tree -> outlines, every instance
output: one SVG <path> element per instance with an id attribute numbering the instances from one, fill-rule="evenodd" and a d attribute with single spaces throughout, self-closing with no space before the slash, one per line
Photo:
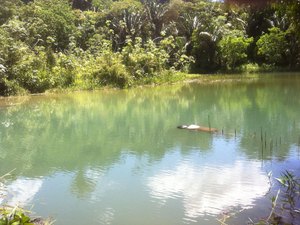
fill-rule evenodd
<path id="1" fill-rule="evenodd" d="M 16 40 L 15 41 L 3 27 L 0 27 L 0 95 L 9 95 L 16 94 L 22 92 L 21 88 L 22 89 L 16 80 L 15 67 L 22 59 L 22 57 L 28 53 L 28 48 L 23 42 Z"/>
<path id="2" fill-rule="evenodd" d="M 145 12 L 141 4 L 134 0 L 121 0 L 123 1 L 113 2 L 111 9 L 107 14 L 105 24 L 104 26 L 108 26 L 111 32 L 110 38 L 113 42 L 113 49 L 116 51 L 121 50 L 126 43 L 126 39 L 128 36 L 133 40 L 138 36 L 140 37 L 144 35 L 143 33 L 146 26 L 146 17 Z"/>
<path id="3" fill-rule="evenodd" d="M 68 0 L 36 0 L 28 5 L 23 14 L 24 19 L 23 20 L 28 23 L 27 29 L 29 30 L 31 38 L 33 38 L 31 45 L 37 43 L 38 41 L 38 45 L 47 45 L 46 41 L 48 37 L 52 37 L 55 41 L 51 47 L 55 50 L 63 50 L 67 48 L 69 43 L 69 38 L 74 35 L 76 30 L 75 23 L 75 16 L 69 3 Z"/>
<path id="4" fill-rule="evenodd" d="M 110 8 L 111 10 L 112 3 L 113 5 L 113 0 L 92 0 L 92 5 L 96 11 L 101 11 L 99 12 L 108 11 Z"/>
<path id="5" fill-rule="evenodd" d="M 299 39 L 300 37 L 300 0 L 288 0 L 284 1 L 279 1 L 275 6 L 277 10 L 286 13 L 292 26 L 295 31 L 295 32 Z"/>
<path id="6" fill-rule="evenodd" d="M 79 9 L 83 11 L 86 10 L 90 9 L 92 5 L 91 0 L 72 0 L 72 8 L 77 9 Z"/>
<path id="7" fill-rule="evenodd" d="M 211 2 L 207 1 L 202 1 L 195 5 L 194 17 L 184 21 L 189 21 L 190 26 L 185 27 L 191 27 L 187 30 L 192 30 L 191 47 L 191 54 L 195 60 L 195 64 L 191 67 L 195 72 L 203 71 L 207 72 L 207 71 L 211 72 L 215 70 L 217 66 L 216 56 L 217 44 L 219 40 L 227 28 L 226 21 L 226 17 L 222 15 L 224 12 L 221 8 L 219 4 L 215 4 Z"/>
<path id="8" fill-rule="evenodd" d="M 246 38 L 238 33 L 241 33 L 237 31 L 236 31 L 222 38 L 218 45 L 220 52 L 220 57 L 222 66 L 228 69 L 233 69 L 242 64 L 246 62 L 247 58 L 247 49 L 250 44 L 253 40 L 253 38 Z"/>
<path id="9" fill-rule="evenodd" d="M 300 0 L 288 0 L 286 1 L 280 1 L 276 4 L 274 5 L 277 12 L 284 16 L 286 21 L 287 21 L 288 27 L 289 28 L 283 30 L 286 31 L 286 38 L 288 42 L 289 48 L 289 53 L 288 51 L 289 59 L 289 66 L 292 67 L 298 67 L 299 69 L 300 63 Z"/>
<path id="10" fill-rule="evenodd" d="M 211 71 L 215 69 L 216 67 L 216 57 L 215 59 L 216 53 L 216 41 L 212 35 L 210 33 L 206 32 L 202 32 L 198 33 L 196 29 L 193 35 L 192 40 L 193 44 L 192 55 L 195 59 L 195 63 L 193 67 L 195 71 Z"/>
<path id="11" fill-rule="evenodd" d="M 165 25 L 166 27 L 165 18 L 168 11 L 168 5 L 164 3 L 160 3 L 159 1 L 155 0 L 145 0 L 144 2 L 148 20 L 151 24 L 152 36 L 153 39 L 161 37 L 161 33 L 164 27 Z"/>
<path id="12" fill-rule="evenodd" d="M 18 9 L 18 8 L 22 6 L 22 2 L 19 0 L 1 0 L 0 15 L 0 26 L 13 17 L 13 15 L 15 15 Z"/>
<path id="13" fill-rule="evenodd" d="M 277 65 L 282 65 L 286 50 L 288 45 L 287 41 L 285 37 L 286 33 L 282 31 L 278 28 L 274 27 L 269 29 L 269 33 L 263 34 L 260 38 L 256 43 L 258 50 L 258 55 L 259 55 L 263 56 L 266 62 L 269 63 Z"/>

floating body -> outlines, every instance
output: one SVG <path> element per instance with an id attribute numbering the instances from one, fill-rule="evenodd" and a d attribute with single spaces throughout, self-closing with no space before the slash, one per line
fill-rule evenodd
<path id="1" fill-rule="evenodd" d="M 219 131 L 215 128 L 205 127 L 197 125 L 192 124 L 190 125 L 181 125 L 176 128 L 182 129 L 193 130 L 198 131 L 211 132 L 215 132 Z"/>

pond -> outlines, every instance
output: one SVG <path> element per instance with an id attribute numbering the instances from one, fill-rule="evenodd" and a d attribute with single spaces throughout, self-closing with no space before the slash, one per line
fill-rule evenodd
<path id="1" fill-rule="evenodd" d="M 55 224 L 61 225 L 104 224 L 144 225 L 163 224 L 217 224 L 229 215 L 228 224 L 245 224 L 249 218 L 255 221 L 269 214 L 271 207 L 270 198 L 274 195 L 275 185 L 272 179 L 279 176 L 286 168 L 298 174 L 300 170 L 299 156 L 300 132 L 300 74 L 259 75 L 256 79 L 245 79 L 228 82 L 193 83 L 127 90 L 109 90 L 11 98 L 0 99 L 0 175 L 15 169 L 7 182 L 6 197 L 1 202 L 13 205 L 18 204 L 30 209 L 38 215 L 55 218 Z M 216 128 L 220 131 L 214 134 L 177 129 L 181 124 L 197 124 Z"/>

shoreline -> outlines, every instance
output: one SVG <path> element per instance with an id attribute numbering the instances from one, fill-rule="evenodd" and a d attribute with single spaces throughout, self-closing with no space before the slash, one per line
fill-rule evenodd
<path id="1" fill-rule="evenodd" d="M 242 82 L 246 82 L 253 81 L 257 80 L 266 76 L 274 75 L 275 72 L 281 75 L 288 74 L 286 75 L 300 76 L 300 71 L 280 71 L 278 72 L 274 71 L 272 72 L 258 72 L 250 73 L 246 72 L 238 73 L 224 73 L 202 74 L 191 74 L 179 72 L 176 72 L 174 76 L 174 80 L 157 82 L 154 82 L 150 84 L 137 84 L 127 88 L 122 88 L 110 86 L 101 86 L 93 88 L 72 87 L 60 88 L 55 88 L 49 89 L 44 92 L 38 93 L 24 93 L 17 95 L 0 96 L 0 101 L 3 100 L 14 99 L 22 97 L 41 96 L 48 96 L 58 94 L 64 94 L 80 92 L 84 92 L 120 90 L 126 90 L 143 88 L 147 88 L 163 86 L 169 85 L 184 84 L 197 83 L 205 85 L 220 83 L 229 84 L 227 83 Z M 3 107 L 2 103 L 0 107 Z"/>

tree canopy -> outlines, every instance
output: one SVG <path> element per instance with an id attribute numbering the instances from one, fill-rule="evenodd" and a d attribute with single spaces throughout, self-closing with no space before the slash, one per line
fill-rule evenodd
<path id="1" fill-rule="evenodd" d="M 291 69 L 300 69 L 300 0 L 276 1 L 244 1 L 232 0 L 224 1 L 196 0 L 118 0 L 114 1 L 90 0 L 1 0 L 0 17 L 0 95 L 7 95 L 25 92 L 43 92 L 52 88 L 74 87 L 88 89 L 108 85 L 124 88 L 133 85 L 166 81 L 172 78 L 175 71 L 212 73 L 221 70 L 226 71 L 241 70 L 245 64 L 250 63 L 259 67 L 270 66 Z"/>

